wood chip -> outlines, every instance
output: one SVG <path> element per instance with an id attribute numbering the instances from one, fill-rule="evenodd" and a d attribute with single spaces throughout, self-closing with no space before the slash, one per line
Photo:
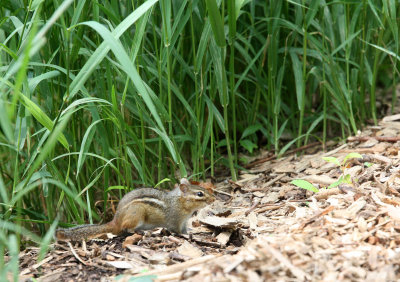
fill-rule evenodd
<path id="1" fill-rule="evenodd" d="M 184 242 L 181 246 L 177 248 L 177 250 L 179 253 L 179 254 L 192 258 L 197 258 L 202 256 L 203 252 L 198 248 L 186 241 L 184 241 Z"/>
<path id="2" fill-rule="evenodd" d="M 216 238 L 218 242 L 219 243 L 224 246 L 228 243 L 231 236 L 232 232 L 221 232 Z"/>
<path id="3" fill-rule="evenodd" d="M 218 255 L 208 255 L 178 264 L 169 266 L 161 270 L 157 270 L 149 271 L 145 273 L 137 274 L 133 277 L 138 277 L 150 275 L 163 274 L 169 274 L 178 272 L 183 270 L 189 267 L 207 262 L 216 258 L 220 256 Z"/>
<path id="4" fill-rule="evenodd" d="M 235 218 L 224 218 L 213 216 L 209 216 L 199 220 L 203 224 L 204 224 L 215 227 L 222 228 L 226 228 L 231 229 L 236 228 L 239 222 L 239 220 Z"/>

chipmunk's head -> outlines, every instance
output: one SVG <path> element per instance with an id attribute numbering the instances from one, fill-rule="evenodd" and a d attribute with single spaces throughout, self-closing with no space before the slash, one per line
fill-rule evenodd
<path id="1" fill-rule="evenodd" d="M 194 184 L 190 182 L 185 178 L 184 178 L 180 180 L 179 188 L 186 202 L 191 203 L 193 210 L 193 211 L 201 208 L 211 203 L 215 200 L 215 198 L 212 192 L 213 192 L 211 188 L 205 188 L 199 185 Z"/>

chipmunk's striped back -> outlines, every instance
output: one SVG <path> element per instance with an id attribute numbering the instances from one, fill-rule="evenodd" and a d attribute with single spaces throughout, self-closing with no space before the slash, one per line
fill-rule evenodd
<path id="1" fill-rule="evenodd" d="M 68 229 L 61 229 L 57 230 L 56 237 L 59 239 L 67 239 L 78 240 L 91 237 L 100 234 L 110 232 L 117 234 L 124 230 L 132 230 L 151 229 L 157 227 L 164 227 L 173 232 L 180 233 L 186 233 L 187 229 L 187 221 L 194 212 L 212 202 L 214 198 L 211 191 L 199 186 L 191 184 L 182 180 L 180 185 L 170 192 L 165 192 L 160 190 L 149 188 L 144 188 L 131 191 L 122 198 L 118 205 L 116 213 L 112 221 L 106 224 L 100 225 L 83 225 Z"/>

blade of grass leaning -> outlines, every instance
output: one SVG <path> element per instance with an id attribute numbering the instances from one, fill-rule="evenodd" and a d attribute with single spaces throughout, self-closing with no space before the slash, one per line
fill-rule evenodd
<path id="1" fill-rule="evenodd" d="M 226 46 L 226 43 L 224 30 L 224 26 L 218 6 L 216 0 L 205 0 L 206 4 L 210 22 L 214 37 L 218 46 L 222 48 Z"/>
<path id="2" fill-rule="evenodd" d="M 34 162 L 30 168 L 27 173 L 26 179 L 24 181 L 24 186 L 28 184 L 31 177 L 36 170 L 50 153 L 55 146 L 56 142 L 60 137 L 72 114 L 68 113 L 67 113 L 62 121 L 60 121 L 59 125 L 56 126 L 50 135 L 48 139 L 44 145 L 43 148 L 37 158 Z"/>
<path id="3" fill-rule="evenodd" d="M 81 69 L 74 80 L 71 83 L 70 88 L 69 99 L 72 99 L 81 88 L 90 76 L 94 70 L 98 67 L 99 64 L 104 58 L 110 50 L 111 46 L 105 42 L 103 42 L 90 57 L 85 64 Z M 159 0 L 148 0 L 136 9 L 115 28 L 112 33 L 116 40 L 133 24 L 155 4 Z"/>
<path id="4" fill-rule="evenodd" d="M 103 37 L 104 40 L 109 47 L 120 62 L 123 69 L 130 78 L 140 94 L 144 101 L 146 105 L 154 117 L 160 129 L 164 132 L 164 127 L 162 122 L 160 118 L 148 91 L 152 92 L 151 89 L 146 87 L 144 83 L 136 69 L 133 65 L 123 47 L 111 33 L 111 32 L 102 25 L 96 22 L 88 22 L 80 23 L 80 25 L 86 25 L 92 28 L 97 31 L 99 35 Z"/>

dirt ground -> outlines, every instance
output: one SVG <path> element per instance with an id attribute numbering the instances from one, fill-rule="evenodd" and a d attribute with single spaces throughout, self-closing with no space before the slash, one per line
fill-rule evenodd
<path id="1" fill-rule="evenodd" d="M 138 234 L 127 234 L 107 239 L 97 239 L 82 243 L 63 242 L 54 244 L 44 260 L 37 262 L 38 248 L 28 248 L 20 255 L 21 281 L 36 278 L 41 281 L 152 281 L 186 280 L 191 281 L 314 281 L 318 280 L 331 281 L 337 280 L 358 281 L 392 281 L 400 279 L 400 172 L 400 115 L 386 117 L 376 126 L 367 128 L 358 136 L 349 138 L 346 144 L 336 144 L 324 153 L 320 145 L 309 146 L 303 149 L 299 157 L 294 154 L 288 154 L 278 160 L 262 155 L 252 162 L 237 182 L 226 180 L 215 185 L 217 201 L 200 211 L 190 223 L 191 235 L 180 236 L 161 229 Z M 317 194 L 297 187 L 290 183 L 293 179 L 306 179 L 320 189 Z M 362 154 L 362 159 L 350 159 L 345 164 L 341 163 L 350 152 Z M 348 181 L 330 189 L 323 189 L 346 175 Z M 326 161 L 322 157 L 336 157 L 341 165 Z"/>

